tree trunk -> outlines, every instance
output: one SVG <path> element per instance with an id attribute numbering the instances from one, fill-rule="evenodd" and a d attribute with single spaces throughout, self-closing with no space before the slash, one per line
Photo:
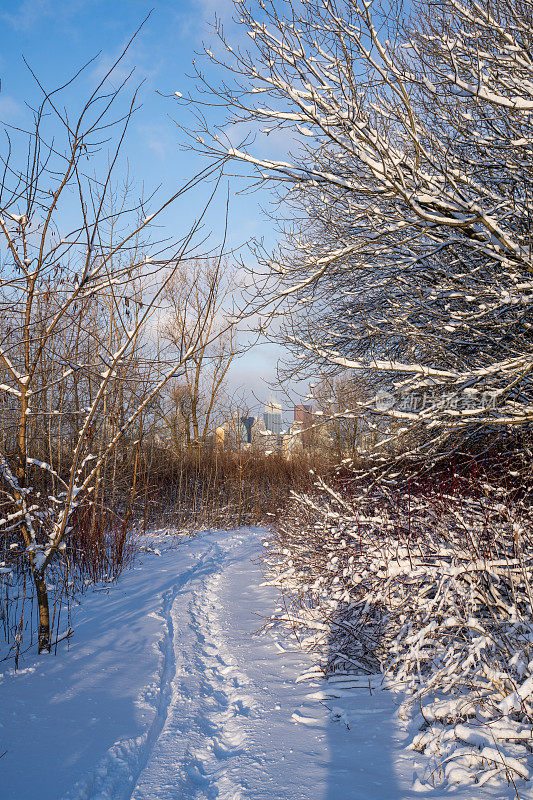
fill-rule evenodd
<path id="1" fill-rule="evenodd" d="M 45 578 L 34 575 L 34 579 L 39 611 L 38 653 L 49 653 L 51 648 L 50 623 L 49 602 Z"/>

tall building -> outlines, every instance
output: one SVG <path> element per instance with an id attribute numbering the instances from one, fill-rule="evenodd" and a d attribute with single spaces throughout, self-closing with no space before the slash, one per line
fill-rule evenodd
<path id="1" fill-rule="evenodd" d="M 270 449 L 269 443 L 272 438 L 271 433 L 267 430 L 263 419 L 257 419 L 252 427 L 251 434 L 251 444 L 252 450 L 265 453 L 265 450 Z"/>
<path id="2" fill-rule="evenodd" d="M 264 416 L 265 428 L 273 434 L 280 435 L 282 430 L 282 409 L 281 405 L 273 401 L 270 401 L 265 404 L 265 411 Z"/>
<path id="3" fill-rule="evenodd" d="M 314 435 L 312 405 L 299 404 L 294 406 L 294 420 L 293 431 L 297 434 L 301 441 L 301 446 L 306 449 L 312 446 Z"/>
<path id="4" fill-rule="evenodd" d="M 313 421 L 312 410 L 312 406 L 310 405 L 299 404 L 294 406 L 294 422 L 301 423 L 308 426 L 312 425 Z"/>
<path id="5" fill-rule="evenodd" d="M 244 427 L 245 431 L 245 443 L 251 444 L 252 440 L 252 429 L 255 421 L 255 417 L 242 417 L 241 422 Z"/>

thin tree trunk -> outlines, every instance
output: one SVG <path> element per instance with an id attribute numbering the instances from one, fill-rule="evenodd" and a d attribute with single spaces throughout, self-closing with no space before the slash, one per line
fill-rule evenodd
<path id="1" fill-rule="evenodd" d="M 51 648 L 50 621 L 49 602 L 48 593 L 44 577 L 33 574 L 38 604 L 39 616 L 38 653 L 49 653 Z"/>

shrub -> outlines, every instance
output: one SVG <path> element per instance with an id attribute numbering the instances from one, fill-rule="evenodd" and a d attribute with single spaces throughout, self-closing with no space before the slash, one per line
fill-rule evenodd
<path id="1" fill-rule="evenodd" d="M 307 649 L 316 653 L 325 675 L 335 671 L 378 672 L 406 693 L 401 713 L 415 715 L 417 731 L 411 745 L 432 758 L 427 782 L 442 779 L 452 783 L 514 781 L 529 777 L 533 715 L 533 589 L 530 570 L 533 562 L 532 512 L 527 491 L 517 492 L 480 480 L 455 476 L 453 480 L 437 476 L 432 486 L 410 482 L 341 480 L 333 488 L 319 479 L 315 493 L 297 496 L 279 519 L 265 551 L 270 581 L 280 587 L 284 601 L 270 622 L 296 632 Z"/>

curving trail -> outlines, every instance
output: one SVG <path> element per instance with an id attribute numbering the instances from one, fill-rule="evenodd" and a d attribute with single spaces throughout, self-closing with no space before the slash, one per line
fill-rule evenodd
<path id="1" fill-rule="evenodd" d="M 370 697 L 367 680 L 342 677 L 335 681 L 296 682 L 299 675 L 311 666 L 308 658 L 297 649 L 286 653 L 274 634 L 254 635 L 275 603 L 276 591 L 264 586 L 258 560 L 263 532 L 249 529 L 203 536 L 195 565 L 176 591 L 166 613 L 167 641 L 173 643 L 165 661 L 173 664 L 173 677 L 161 688 L 160 731 L 145 753 L 134 784 L 125 797 L 135 800 L 245 800 L 323 800 L 388 799 L 399 797 L 398 777 L 392 763 L 395 705 L 392 695 L 380 692 Z M 346 708 L 343 696 L 351 697 L 356 686 L 357 719 L 350 724 L 353 711 Z M 181 547 L 199 548 L 198 539 Z M 399 748 L 401 737 L 397 732 L 395 744 Z"/>
<path id="2" fill-rule="evenodd" d="M 246 726 L 245 721 L 259 710 L 251 680 L 239 667 L 225 640 L 218 592 L 223 570 L 232 561 L 231 552 L 240 539 L 229 536 L 225 547 L 215 545 L 206 561 L 211 567 L 207 577 L 198 576 L 188 580 L 186 588 L 177 594 L 172 605 L 169 622 L 172 631 L 175 669 L 164 726 L 132 793 L 132 800 L 180 797 L 184 799 L 198 797 L 239 798 L 243 796 L 243 787 L 232 767 L 235 759 L 245 752 Z"/>
<path id="3" fill-rule="evenodd" d="M 0 677 L 0 744 L 8 742 L 7 753 L 0 761 L 0 800 L 201 800 L 406 800 L 423 796 L 439 799 L 441 792 L 416 793 L 412 787 L 425 766 L 418 755 L 405 749 L 406 733 L 396 716 L 396 695 L 375 687 L 370 694 L 368 678 L 340 675 L 330 679 L 297 680 L 313 663 L 296 645 L 278 640 L 274 631 L 255 635 L 276 602 L 276 590 L 263 585 L 259 560 L 264 529 L 207 532 L 169 547 L 169 537 L 160 536 L 160 551 L 149 552 L 112 587 L 96 587 L 79 608 L 74 642 L 56 658 L 34 660 L 34 666 Z M 453 800 L 472 798 L 471 792 L 453 792 Z M 499 797 L 487 791 L 475 798 Z"/>

